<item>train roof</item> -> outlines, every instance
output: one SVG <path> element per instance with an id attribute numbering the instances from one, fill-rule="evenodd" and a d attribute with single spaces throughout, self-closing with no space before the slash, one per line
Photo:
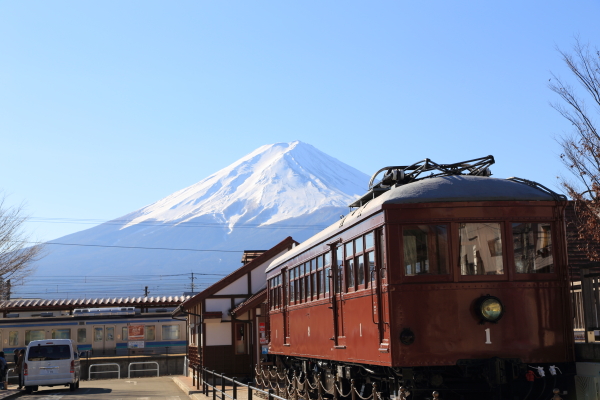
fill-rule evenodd
<path id="1" fill-rule="evenodd" d="M 288 260 L 293 258 L 316 245 L 326 240 L 337 232 L 345 229 L 360 220 L 366 219 L 381 209 L 383 205 L 392 204 L 415 204 L 422 203 L 455 202 L 508 201 L 564 201 L 565 197 L 557 194 L 534 182 L 518 178 L 499 179 L 483 176 L 461 175 L 449 175 L 422 179 L 409 183 L 397 186 L 393 186 L 380 193 L 377 198 L 375 193 L 371 199 L 365 196 L 361 206 L 353 210 L 340 221 L 336 222 L 317 234 L 303 242 L 271 263 L 265 272 L 269 272 Z M 355 202 L 351 206 L 356 207 Z"/>
<path id="2" fill-rule="evenodd" d="M 460 175 L 456 176 L 446 176 L 420 180 L 412 183 L 393 188 L 382 195 L 383 204 L 403 204 L 437 202 L 467 202 L 490 201 L 552 201 L 556 198 L 551 194 L 527 183 L 508 179 L 499 179 L 481 176 Z"/>

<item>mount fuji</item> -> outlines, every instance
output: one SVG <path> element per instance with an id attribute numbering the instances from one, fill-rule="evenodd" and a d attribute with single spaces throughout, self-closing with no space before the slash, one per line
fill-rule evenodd
<path id="1" fill-rule="evenodd" d="M 332 223 L 348 211 L 348 204 L 367 191 L 369 176 L 305 143 L 296 141 L 262 146 L 227 167 L 192 185 L 143 208 L 97 226 L 51 241 L 47 247 L 49 254 L 37 263 L 37 276 L 68 275 L 77 270 L 77 275 L 130 275 L 186 273 L 190 271 L 226 274 L 240 267 L 241 251 L 252 249 L 269 249 L 289 235 L 300 243 Z M 130 247 L 204 250 L 200 251 L 180 251 L 136 249 Z M 52 245 L 53 242 L 75 246 Z"/>

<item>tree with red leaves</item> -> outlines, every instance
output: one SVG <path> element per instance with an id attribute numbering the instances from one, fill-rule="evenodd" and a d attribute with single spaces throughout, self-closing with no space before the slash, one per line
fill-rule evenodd
<path id="1" fill-rule="evenodd" d="M 576 222 L 579 239 L 588 244 L 585 249 L 587 254 L 591 261 L 600 261 L 600 247 L 591 244 L 600 242 L 600 132 L 592 116 L 600 114 L 600 51 L 596 48 L 590 51 L 590 45 L 581 43 L 577 38 L 571 54 L 558 49 L 564 62 L 577 79 L 579 86 L 583 87 L 585 97 L 579 96 L 574 88 L 565 81 L 553 74 L 549 88 L 561 98 L 563 102 L 551 104 L 557 111 L 572 124 L 573 130 L 569 133 L 559 137 L 558 141 L 562 148 L 561 160 L 576 179 L 570 179 L 561 178 L 561 183 L 571 198 L 575 200 Z M 588 101 L 593 105 L 588 109 Z"/>

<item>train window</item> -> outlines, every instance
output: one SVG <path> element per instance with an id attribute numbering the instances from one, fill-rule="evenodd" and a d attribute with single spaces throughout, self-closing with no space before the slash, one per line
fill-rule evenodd
<path id="1" fill-rule="evenodd" d="M 69 329 L 52 329 L 52 339 L 71 339 L 71 330 Z"/>
<path id="2" fill-rule="evenodd" d="M 122 327 L 122 339 L 123 341 L 127 341 L 128 339 L 128 327 Z"/>
<path id="3" fill-rule="evenodd" d="M 289 296 L 289 300 L 288 304 L 290 304 L 295 299 L 294 282 L 293 280 L 294 276 L 294 271 L 292 268 L 289 273 L 290 278 L 289 279 L 289 292 L 290 290 Z"/>
<path id="4" fill-rule="evenodd" d="M 114 341 L 114 327 L 106 327 L 106 341 Z"/>
<path id="5" fill-rule="evenodd" d="M 448 262 L 448 250 L 447 227 L 444 225 L 413 225 L 403 227 L 404 267 L 406 276 L 425 275 L 437 275 L 449 273 Z"/>
<path id="6" fill-rule="evenodd" d="M 368 249 L 374 247 L 374 234 L 375 233 L 371 232 L 365 235 L 365 248 Z"/>
<path id="7" fill-rule="evenodd" d="M 342 290 L 343 278 L 344 274 L 343 269 L 344 271 L 343 256 L 343 247 L 339 246 L 336 250 L 337 275 L 336 275 L 335 279 L 336 281 L 334 286 L 335 290 L 335 293 L 340 293 Z"/>
<path id="8" fill-rule="evenodd" d="M 354 254 L 353 247 L 353 242 L 349 242 L 345 244 L 345 249 L 346 257 L 349 257 Z"/>
<path id="9" fill-rule="evenodd" d="M 515 265 L 517 273 L 554 273 L 552 249 L 551 230 L 550 223 L 512 223 L 513 244 Z"/>
<path id="10" fill-rule="evenodd" d="M 379 279 L 384 283 L 387 279 L 387 268 L 385 262 L 385 230 L 382 228 L 380 228 L 376 231 L 378 236 L 377 245 L 377 251 L 376 255 L 377 259 L 377 263 L 379 267 L 378 274 L 379 272 Z"/>
<path id="11" fill-rule="evenodd" d="M 297 268 L 299 268 L 298 291 L 297 301 L 303 301 L 305 293 L 304 286 L 304 264 Z"/>
<path id="12" fill-rule="evenodd" d="M 162 340 L 176 340 L 180 338 L 180 326 L 178 325 L 163 325 L 162 328 Z"/>
<path id="13" fill-rule="evenodd" d="M 9 345 L 12 346 L 19 346 L 19 332 L 17 331 L 9 331 Z"/>
<path id="14" fill-rule="evenodd" d="M 361 237 L 357 239 L 355 239 L 354 243 L 355 253 L 361 253 L 363 250 L 363 238 Z"/>
<path id="15" fill-rule="evenodd" d="M 37 340 L 42 340 L 46 339 L 44 330 L 26 330 L 25 333 L 25 345 L 28 345 L 30 341 Z"/>
<path id="16" fill-rule="evenodd" d="M 346 261 L 346 270 L 347 288 L 348 290 L 353 289 L 354 289 L 355 284 L 354 279 L 354 260 L 355 259 L 351 258 L 347 260 Z"/>
<path id="17" fill-rule="evenodd" d="M 459 234 L 460 256 L 461 275 L 499 275 L 504 274 L 501 234 L 501 225 L 498 223 L 462 223 L 459 227 Z"/>
<path id="18" fill-rule="evenodd" d="M 146 325 L 145 328 L 145 340 L 155 340 L 155 326 L 153 325 Z"/>
<path id="19" fill-rule="evenodd" d="M 80 343 L 85 343 L 87 339 L 87 333 L 85 328 L 79 328 L 77 331 L 77 342 Z"/>
<path id="20" fill-rule="evenodd" d="M 94 327 L 94 342 L 102 342 L 104 339 L 104 331 L 103 327 Z"/>
<path id="21" fill-rule="evenodd" d="M 364 285 L 365 279 L 364 272 L 365 274 L 364 265 L 364 255 L 361 255 L 356 258 L 357 279 L 357 284 L 360 285 Z"/>
<path id="22" fill-rule="evenodd" d="M 371 251 L 365 254 L 365 261 L 367 266 L 368 264 L 368 268 L 367 273 L 369 274 L 369 278 L 368 279 L 372 282 L 376 281 L 375 270 L 375 264 L 374 253 L 375 252 Z"/>
<path id="23" fill-rule="evenodd" d="M 315 287 L 315 295 L 316 295 L 320 294 L 322 299 L 322 294 L 324 293 L 323 266 L 323 256 L 321 256 L 317 258 L 317 271 L 315 275 L 315 281 L 314 279 Z"/>

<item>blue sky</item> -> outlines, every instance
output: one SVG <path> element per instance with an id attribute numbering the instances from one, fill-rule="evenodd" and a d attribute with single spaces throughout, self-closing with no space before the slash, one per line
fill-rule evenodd
<path id="1" fill-rule="evenodd" d="M 557 99 L 547 87 L 551 72 L 570 78 L 554 48 L 570 49 L 577 34 L 585 42 L 600 45 L 597 17 L 600 12 L 598 1 L 465 1 L 459 2 L 343 1 L 310 2 L 106 1 L 0 1 L 0 167 L 3 171 L 0 188 L 10 195 L 9 204 L 25 201 L 33 222 L 27 225 L 38 239 L 47 240 L 90 227 L 81 220 L 101 221 L 119 217 L 196 182 L 264 144 L 302 140 L 370 175 L 382 166 L 411 163 L 427 157 L 443 164 L 493 154 L 496 158 L 495 177 L 520 176 L 556 189 L 556 176 L 564 172 L 554 137 L 570 130 L 568 125 L 548 104 Z M 38 222 L 45 218 L 57 218 L 59 223 Z"/>

